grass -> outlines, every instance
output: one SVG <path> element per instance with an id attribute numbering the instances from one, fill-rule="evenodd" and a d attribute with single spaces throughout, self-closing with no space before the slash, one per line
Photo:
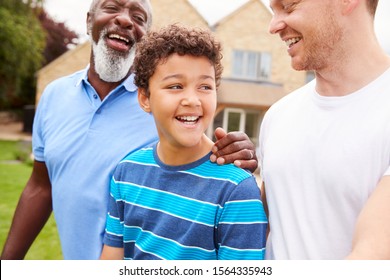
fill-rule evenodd
<path id="1" fill-rule="evenodd" d="M 15 159 L 15 155 L 18 153 L 19 149 L 19 145 L 21 145 L 21 142 L 11 141 L 0 141 L 0 161 L 11 160 Z"/>
<path id="2" fill-rule="evenodd" d="M 1 194 L 0 199 L 0 247 L 2 251 L 9 230 L 17 203 L 21 193 L 32 171 L 31 159 L 29 158 L 30 150 L 30 144 L 25 142 L 11 141 L 0 141 L 0 190 Z M 63 259 L 60 247 L 59 239 L 55 222 L 52 215 L 49 220 L 31 247 L 25 258 L 29 260 L 50 260 Z"/>

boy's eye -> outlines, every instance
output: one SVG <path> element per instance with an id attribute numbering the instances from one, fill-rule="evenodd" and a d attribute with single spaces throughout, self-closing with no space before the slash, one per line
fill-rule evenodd
<path id="1" fill-rule="evenodd" d="M 200 86 L 200 89 L 203 90 L 211 90 L 214 88 L 212 86 L 208 85 L 204 85 Z"/>
<path id="2" fill-rule="evenodd" d="M 182 86 L 180 85 L 172 85 L 167 88 L 171 89 L 182 89 Z"/>

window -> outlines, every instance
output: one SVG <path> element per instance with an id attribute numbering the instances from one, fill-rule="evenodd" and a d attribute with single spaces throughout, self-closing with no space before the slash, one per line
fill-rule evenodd
<path id="1" fill-rule="evenodd" d="M 225 131 L 229 132 L 234 131 L 241 131 L 246 133 L 250 139 L 255 145 L 257 148 L 258 144 L 259 129 L 265 112 L 260 110 L 255 110 L 239 108 L 226 108 L 215 116 L 213 124 L 210 125 L 206 133 L 213 141 L 216 141 L 214 134 L 214 130 L 218 127 L 222 127 Z"/>
<path id="2" fill-rule="evenodd" d="M 222 126 L 227 132 L 236 131 L 241 131 L 246 133 L 253 143 L 257 144 L 258 131 L 261 120 L 261 116 L 260 112 L 250 110 L 246 110 L 237 108 L 226 108 L 223 112 Z"/>
<path id="3" fill-rule="evenodd" d="M 233 50 L 233 70 L 232 72 L 234 77 L 252 80 L 269 80 L 271 71 L 271 57 L 270 53 L 262 52 L 243 51 L 239 50 Z"/>

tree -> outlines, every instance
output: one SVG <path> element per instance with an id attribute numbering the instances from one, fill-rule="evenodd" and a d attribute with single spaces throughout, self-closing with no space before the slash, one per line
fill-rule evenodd
<path id="1" fill-rule="evenodd" d="M 68 30 L 63 23 L 57 23 L 51 19 L 43 9 L 43 0 L 0 0 L 0 99 L 0 110 L 18 108 L 28 104 L 34 104 L 36 83 L 35 74 L 40 68 L 68 50 L 69 46 L 76 43 L 77 35 L 72 31 Z"/>
<path id="2" fill-rule="evenodd" d="M 44 9 L 41 9 L 38 16 L 42 26 L 46 33 L 46 46 L 44 52 L 44 65 L 49 63 L 64 53 L 69 50 L 69 48 L 77 44 L 78 35 L 73 31 L 69 30 L 64 23 L 55 21 L 48 15 Z"/>
<path id="3" fill-rule="evenodd" d="M 38 20 L 30 6 L 32 1 L 26 1 L 27 3 L 17 0 L 0 0 L 0 59 L 0 109 L 11 107 L 23 101 L 22 85 L 24 80 L 34 74 L 41 65 L 43 57 L 42 54 L 45 44 L 45 36 L 42 28 Z"/>

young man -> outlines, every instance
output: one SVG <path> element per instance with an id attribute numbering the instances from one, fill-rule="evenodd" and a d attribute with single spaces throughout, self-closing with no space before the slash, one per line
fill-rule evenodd
<path id="1" fill-rule="evenodd" d="M 278 102 L 266 113 L 260 133 L 261 167 L 269 210 L 270 233 L 267 245 L 267 259 L 390 259 L 390 58 L 380 47 L 374 33 L 374 17 L 378 0 L 329 1 L 311 0 L 289 1 L 270 0 L 274 14 L 270 26 L 270 32 L 279 35 L 287 45 L 293 69 L 315 71 L 316 79 Z"/>
<path id="2" fill-rule="evenodd" d="M 217 102 L 216 92 L 222 73 L 221 56 L 221 46 L 213 37 L 210 32 L 199 29 L 189 29 L 176 25 L 172 25 L 146 35 L 138 46 L 134 67 L 136 75 L 135 82 L 139 89 L 138 94 L 139 102 L 144 111 L 153 115 L 160 140 L 151 146 L 128 155 L 117 167 L 111 181 L 111 194 L 102 259 L 163 259 L 167 260 L 198 259 L 264 259 L 264 253 L 267 222 L 261 201 L 259 189 L 252 174 L 231 164 L 225 165 L 217 165 L 209 162 L 213 143 L 204 133 L 213 120 Z"/>
<path id="3" fill-rule="evenodd" d="M 1 259 L 22 259 L 53 210 L 57 225 L 61 242 L 63 257 L 67 259 L 98 259 L 101 253 L 109 191 L 107 186 L 117 163 L 130 151 L 138 149 L 156 140 L 157 136 L 152 117 L 142 111 L 139 107 L 137 99 L 137 89 L 133 82 L 133 76 L 130 68 L 133 62 L 136 42 L 140 40 L 151 26 L 151 8 L 148 0 L 93 0 L 87 16 L 87 27 L 92 45 L 90 66 L 86 69 L 55 81 L 47 87 L 40 101 L 34 122 L 33 135 L 33 151 L 35 159 L 32 174 L 21 196 Z M 226 140 L 235 144 L 226 147 L 225 152 L 232 154 L 223 157 L 229 162 L 239 159 L 250 159 L 253 152 L 248 149 L 254 146 L 245 135 L 236 133 L 227 135 Z M 253 170 L 256 168 L 256 159 L 240 163 Z M 225 141 L 217 145 L 224 146 Z"/>

